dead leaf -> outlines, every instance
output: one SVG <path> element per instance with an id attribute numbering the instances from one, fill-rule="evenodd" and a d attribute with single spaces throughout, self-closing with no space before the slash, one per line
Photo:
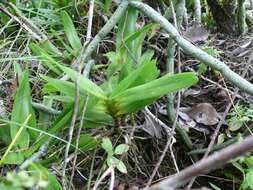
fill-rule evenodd
<path id="1" fill-rule="evenodd" d="M 206 41 L 208 39 L 209 35 L 209 31 L 205 29 L 205 27 L 201 25 L 193 25 L 193 26 L 188 28 L 183 35 L 184 35 L 184 37 L 188 40 L 193 43 Z"/>
<path id="2" fill-rule="evenodd" d="M 246 55 L 251 52 L 252 41 L 248 42 L 238 47 L 232 51 L 232 54 L 237 57 L 242 57 Z"/>
<path id="3" fill-rule="evenodd" d="M 145 121 L 143 125 L 139 125 L 138 128 L 144 131 L 150 135 L 150 136 L 160 139 L 162 138 L 162 133 L 163 129 L 162 128 L 154 119 L 147 115 L 145 117 Z"/>

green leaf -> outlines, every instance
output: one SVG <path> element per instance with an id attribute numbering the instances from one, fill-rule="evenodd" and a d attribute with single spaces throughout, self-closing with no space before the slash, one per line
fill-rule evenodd
<path id="1" fill-rule="evenodd" d="M 120 155 L 127 152 L 129 149 L 129 145 L 125 144 L 121 144 L 117 146 L 114 151 L 114 154 L 116 154 Z"/>
<path id="2" fill-rule="evenodd" d="M 23 163 L 25 158 L 24 157 L 23 153 L 21 152 L 9 152 L 7 156 L 4 161 L 4 164 L 14 165 L 18 165 Z"/>
<path id="3" fill-rule="evenodd" d="M 124 163 L 120 160 L 119 159 L 118 165 L 117 163 L 116 167 L 121 173 L 127 173 L 127 169 Z"/>
<path id="4" fill-rule="evenodd" d="M 124 40 L 125 45 L 122 45 L 121 49 L 127 49 L 125 48 L 126 44 L 127 46 L 133 43 L 134 43 L 133 48 L 135 49 L 130 50 L 134 56 L 135 60 L 139 63 L 142 51 L 143 42 L 148 32 L 153 28 L 159 26 L 156 24 L 149 24 L 145 26 L 133 33 Z"/>
<path id="5" fill-rule="evenodd" d="M 49 123 L 50 125 L 51 114 L 41 111 L 39 113 L 38 125 L 39 129 L 46 131 L 46 128 L 47 130 Z M 51 98 L 49 98 L 45 96 L 44 95 L 42 104 L 50 108 L 51 108 L 53 103 L 53 99 Z"/>
<path id="6" fill-rule="evenodd" d="M 39 57 L 42 62 L 43 66 L 51 70 L 58 75 L 62 74 L 61 70 L 56 66 L 58 63 L 55 59 L 44 50 L 37 45 L 38 44 L 33 43 L 31 44 L 29 45 L 31 46 L 29 46 L 32 51 L 35 55 L 39 56 Z"/>
<path id="7" fill-rule="evenodd" d="M 8 186 L 4 184 L 0 184 L 0 189 L 3 190 L 25 190 L 22 188 L 18 187 Z"/>
<path id="8" fill-rule="evenodd" d="M 49 128 L 47 132 L 50 134 L 56 134 L 60 129 L 64 127 L 69 123 L 72 116 L 73 108 L 73 104 L 69 104 L 71 105 L 66 106 L 62 112 L 56 119 L 53 123 L 51 127 Z M 25 155 L 26 157 L 30 157 L 35 151 L 39 149 L 41 145 L 45 143 L 49 138 L 50 137 L 46 135 L 42 135 L 29 149 L 25 151 Z"/>
<path id="9" fill-rule="evenodd" d="M 72 20 L 66 11 L 62 11 L 61 13 L 61 17 L 63 24 L 65 32 L 69 42 L 74 50 L 77 52 L 81 49 L 82 45 L 81 46 L 81 42 L 77 34 L 77 32 L 72 21 Z"/>
<path id="10" fill-rule="evenodd" d="M 249 156 L 251 157 L 246 157 L 245 160 L 245 162 L 249 168 L 253 168 L 253 156 Z"/>
<path id="11" fill-rule="evenodd" d="M 104 150 L 109 154 L 107 155 L 113 155 L 113 146 L 111 140 L 108 138 L 103 138 L 101 145 Z"/>
<path id="12" fill-rule="evenodd" d="M 215 185 L 211 183 L 209 183 L 211 187 L 215 190 L 222 190 L 222 189 Z"/>
<path id="13" fill-rule="evenodd" d="M 94 148 L 98 143 L 95 138 L 94 138 L 88 134 L 82 134 L 81 136 L 80 134 L 79 145 L 79 149 L 83 150 L 81 151 L 86 151 Z M 73 144 L 76 145 L 76 140 L 78 139 L 74 139 Z M 75 147 L 71 147 L 71 150 L 75 149 L 73 148 Z"/>
<path id="14" fill-rule="evenodd" d="M 249 170 L 246 174 L 246 183 L 252 190 L 253 188 L 253 169 Z"/>
<path id="15" fill-rule="evenodd" d="M 49 83 L 44 86 L 43 91 L 48 93 L 57 92 L 55 91 L 61 92 L 61 93 L 70 97 L 74 97 L 75 95 L 75 87 L 74 83 L 62 80 L 51 78 L 45 75 L 40 75 L 42 79 L 46 80 Z"/>
<path id="16" fill-rule="evenodd" d="M 84 93 L 88 92 L 88 93 L 92 94 L 97 97 L 102 99 L 106 100 L 107 98 L 105 94 L 102 89 L 90 80 L 83 76 L 83 75 L 81 76 L 80 77 L 80 91 Z M 68 68 L 64 66 L 58 65 L 71 79 L 71 80 L 75 81 L 77 76 L 77 72 L 72 69 Z"/>
<path id="17" fill-rule="evenodd" d="M 120 82 L 116 88 L 115 88 L 110 96 L 112 97 L 117 95 L 118 94 L 131 87 L 135 87 L 135 86 L 143 84 L 150 81 L 154 79 L 159 75 L 159 71 L 156 66 L 156 62 L 154 61 L 147 61 L 140 66 L 130 75 L 128 76 Z"/>
<path id="18" fill-rule="evenodd" d="M 111 155 L 108 155 L 107 159 L 106 160 L 107 165 L 110 167 L 110 166 L 115 167 L 118 163 L 119 161 L 120 160 Z"/>
<path id="19" fill-rule="evenodd" d="M 244 169 L 238 162 L 232 162 L 232 165 L 236 168 L 242 173 L 243 177 L 243 182 L 245 180 L 246 176 Z"/>
<path id="20" fill-rule="evenodd" d="M 44 186 L 46 182 L 47 183 L 48 183 L 46 187 L 42 188 L 44 190 L 63 190 L 63 189 L 57 179 L 55 175 L 52 173 L 46 168 L 39 164 L 32 164 L 29 168 L 29 172 L 31 173 L 32 177 L 36 179 L 37 183 L 43 183 Z"/>
<path id="21" fill-rule="evenodd" d="M 174 75 L 168 74 L 158 79 L 152 81 L 145 84 L 130 88 L 110 98 L 111 102 L 113 102 L 118 108 L 121 113 L 119 114 L 130 113 L 137 111 L 143 107 L 151 103 L 155 100 L 166 94 L 175 92 L 183 88 L 185 88 L 197 83 L 198 79 L 194 73 L 180 73 L 182 74 L 178 74 Z"/>
<path id="22" fill-rule="evenodd" d="M 16 63 L 14 65 L 14 70 L 16 77 L 17 75 L 18 81 L 19 81 L 23 80 L 22 79 L 23 72 L 22 71 L 20 64 Z"/>
<path id="23" fill-rule="evenodd" d="M 32 115 L 27 125 L 36 128 L 36 120 L 34 111 L 31 104 L 32 100 L 30 94 L 30 88 L 28 75 L 28 71 L 25 71 L 23 74 L 22 80 L 18 82 L 20 82 L 20 84 L 15 95 L 14 103 L 11 115 L 11 121 L 16 123 L 23 124 L 24 122 L 30 114 Z M 30 131 L 30 134 L 29 133 L 27 129 L 24 129 L 20 135 L 16 144 L 18 146 L 22 149 L 25 149 L 29 147 L 30 137 L 31 136 L 34 140 L 38 134 L 34 132 Z M 13 139 L 18 131 L 20 126 L 19 125 L 11 124 L 10 132 L 12 139 Z"/>
<path id="24" fill-rule="evenodd" d="M 118 31 L 116 37 L 116 49 L 119 50 L 122 45 L 122 43 L 125 39 L 127 37 L 131 35 L 131 34 L 135 32 L 136 28 L 136 23 L 138 16 L 138 10 L 132 7 L 129 7 L 125 15 L 120 19 L 118 27 Z M 133 48 L 134 43 L 133 41 L 129 47 L 128 45 L 128 47 L 130 51 L 134 49 Z"/>
<path id="25" fill-rule="evenodd" d="M 54 56 L 62 56 L 62 53 L 56 48 L 58 47 L 55 47 L 48 39 L 44 41 L 40 41 L 40 45 L 42 48 L 43 49 L 47 51 L 47 53 L 48 53 Z"/>

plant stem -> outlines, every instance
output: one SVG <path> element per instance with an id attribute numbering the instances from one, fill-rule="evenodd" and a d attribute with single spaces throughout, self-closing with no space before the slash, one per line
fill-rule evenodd
<path id="1" fill-rule="evenodd" d="M 201 4 L 200 0 L 194 0 L 194 16 L 196 20 L 197 23 L 201 23 Z"/>
<path id="2" fill-rule="evenodd" d="M 239 33 L 243 35 L 244 34 L 247 32 L 246 14 L 245 1 L 246 0 L 238 0 L 238 12 L 237 10 L 238 23 Z"/>
<path id="3" fill-rule="evenodd" d="M 170 7 L 172 11 L 173 22 L 176 28 L 180 27 L 180 26 L 182 22 L 182 18 L 184 14 L 185 2 L 184 0 L 179 2 L 176 6 L 176 12 L 175 14 L 174 6 L 171 0 L 170 3 Z M 167 61 L 166 65 L 167 69 L 167 73 L 175 74 L 174 73 L 174 57 L 176 45 L 175 41 L 173 39 L 169 39 L 169 41 L 167 47 Z M 167 112 L 168 116 L 172 122 L 174 122 L 176 117 L 176 115 L 174 107 L 174 96 L 173 94 L 169 94 L 167 97 Z M 192 149 L 193 147 L 192 143 L 190 138 L 184 129 L 179 126 L 177 122 L 176 127 L 176 131 L 179 132 L 180 135 L 189 149 Z M 180 14 L 180 18 L 179 16 Z"/>

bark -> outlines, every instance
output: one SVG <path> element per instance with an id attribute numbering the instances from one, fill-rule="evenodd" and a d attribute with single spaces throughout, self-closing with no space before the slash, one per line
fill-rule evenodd
<path id="1" fill-rule="evenodd" d="M 217 27 L 219 31 L 224 33 L 233 35 L 238 33 L 236 28 L 235 21 L 233 14 L 233 9 L 231 9 L 233 5 L 233 3 L 224 4 L 224 6 L 221 6 L 217 0 L 207 0 L 207 3 L 210 8 L 210 10 L 215 21 L 217 25 Z"/>

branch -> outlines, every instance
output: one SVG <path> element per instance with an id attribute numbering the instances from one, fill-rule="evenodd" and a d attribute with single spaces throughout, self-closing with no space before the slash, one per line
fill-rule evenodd
<path id="1" fill-rule="evenodd" d="M 232 145 L 222 150 L 215 153 L 203 160 L 201 160 L 197 162 L 193 165 L 183 170 L 179 173 L 152 186 L 149 190 L 165 190 L 174 189 L 185 183 L 194 177 L 203 174 L 220 167 L 228 162 L 232 159 L 244 154 L 249 151 L 253 150 L 253 136 L 251 136 L 240 142 L 242 143 Z"/>
<path id="2" fill-rule="evenodd" d="M 242 90 L 246 92 L 251 95 L 253 95 L 253 85 L 249 82 L 236 73 L 231 70 L 226 64 L 213 57 L 195 46 L 181 36 L 173 25 L 170 23 L 162 16 L 152 8 L 149 6 L 141 2 L 137 1 L 130 1 L 130 5 L 134 7 L 139 9 L 151 19 L 155 22 L 159 23 L 164 30 L 170 34 L 170 35 L 184 51 L 202 62 L 214 69 L 219 71 L 226 79 Z"/>

